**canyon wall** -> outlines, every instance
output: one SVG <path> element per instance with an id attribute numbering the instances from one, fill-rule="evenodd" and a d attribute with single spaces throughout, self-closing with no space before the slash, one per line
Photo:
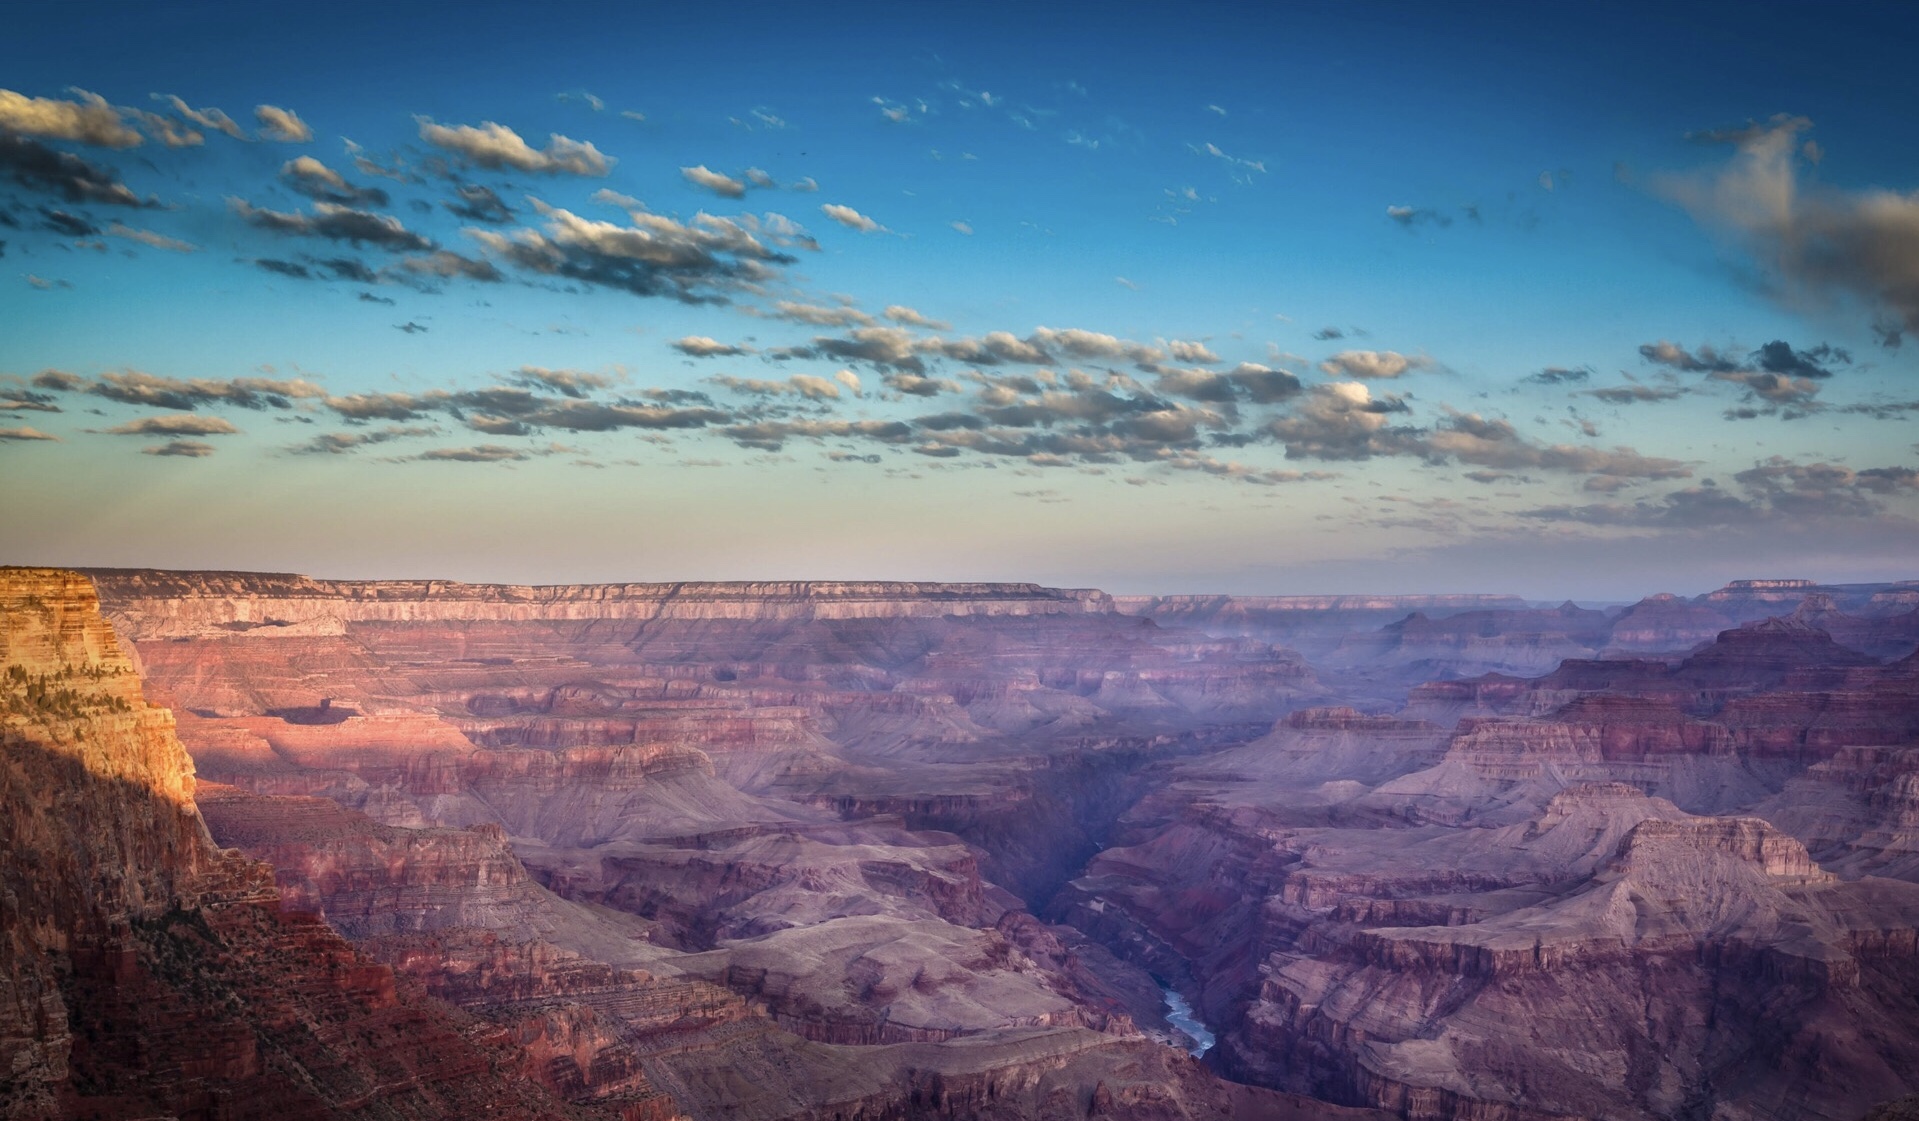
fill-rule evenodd
<path id="1" fill-rule="evenodd" d="M 11 1118 L 142 1118 L 156 1116 L 466 1118 L 670 1117 L 646 1086 L 600 1109 L 571 1105 L 524 1072 L 521 1051 L 495 1027 L 439 1006 L 360 953 L 318 919 L 283 908 L 268 866 L 212 843 L 195 807 L 193 767 L 173 732 L 172 714 L 144 700 L 138 677 L 98 609 L 92 585 L 74 572 L 0 568 L 0 846 L 6 854 L 0 887 L 0 1113 Z"/>

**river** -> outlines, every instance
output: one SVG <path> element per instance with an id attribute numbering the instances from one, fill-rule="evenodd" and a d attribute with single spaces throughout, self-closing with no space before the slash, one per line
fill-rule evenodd
<path id="1" fill-rule="evenodd" d="M 1215 1044 L 1215 1036 L 1206 1026 L 1195 1018 L 1191 1006 L 1183 996 L 1172 988 L 1162 985 L 1163 998 L 1166 1006 L 1166 1018 L 1174 1027 L 1188 1036 L 1193 1044 L 1188 1050 L 1195 1057 L 1201 1056 Z"/>

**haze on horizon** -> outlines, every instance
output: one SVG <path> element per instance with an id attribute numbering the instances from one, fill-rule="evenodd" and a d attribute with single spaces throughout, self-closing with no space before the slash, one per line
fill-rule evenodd
<path id="1" fill-rule="evenodd" d="M 1837 582 L 1910 578 L 1919 548 L 1919 152 L 1906 140 L 1919 90 L 1905 5 L 1613 6 L 1515 13 L 1490 6 L 1110 6 L 903 11 L 878 5 L 634 7 L 590 2 L 535 16 L 509 5 L 337 4 L 296 20 L 237 3 L 66 5 L 10 5 L 0 72 L 0 563 L 238 569 L 534 583 L 708 579 L 1012 580 L 1130 592 L 1511 592 L 1534 598 L 1628 599 L 1773 575 Z"/>

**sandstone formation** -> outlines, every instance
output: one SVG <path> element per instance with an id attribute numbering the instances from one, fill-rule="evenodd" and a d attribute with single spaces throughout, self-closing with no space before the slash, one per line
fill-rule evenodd
<path id="1" fill-rule="evenodd" d="M 592 1111 L 570 1106 L 526 1070 L 523 1053 L 498 1027 L 430 1002 L 313 917 L 282 907 L 267 866 L 211 843 L 193 802 L 194 774 L 166 709 L 148 703 L 85 578 L 54 570 L 0 569 L 0 747 L 5 748 L 0 775 L 0 900 L 0 1113 L 10 1118 L 284 1117 L 455 1118 L 669 1117 L 675 1112 L 641 1081 L 616 1103 Z"/>

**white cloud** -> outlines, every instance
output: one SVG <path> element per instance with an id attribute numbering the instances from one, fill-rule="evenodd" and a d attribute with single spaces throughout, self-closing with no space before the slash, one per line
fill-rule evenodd
<path id="1" fill-rule="evenodd" d="M 0 88 L 0 128 L 23 134 L 78 142 L 112 148 L 127 148 L 143 144 L 142 134 L 125 123 L 119 111 L 98 95 L 84 90 L 74 89 L 77 101 L 31 97 Z"/>
<path id="2" fill-rule="evenodd" d="M 154 94 L 155 99 L 166 101 L 179 116 L 197 126 L 218 131 L 237 140 L 250 140 L 246 133 L 228 114 L 217 108 L 194 109 L 180 97 L 171 95 L 165 96 Z"/>
<path id="3" fill-rule="evenodd" d="M 491 121 L 484 121 L 478 126 L 443 126 L 421 116 L 419 134 L 422 140 L 463 157 L 482 167 L 497 169 L 510 167 L 521 171 L 552 174 L 562 172 L 585 176 L 605 176 L 616 161 L 597 150 L 590 142 L 579 141 L 552 133 L 545 149 L 534 149 L 512 129 Z"/>
<path id="4" fill-rule="evenodd" d="M 265 139 L 284 142 L 301 143 L 311 141 L 313 134 L 309 126 L 293 111 L 261 103 L 255 109 L 255 115 L 260 124 L 260 136 Z"/>
<path id="5" fill-rule="evenodd" d="M 154 248 L 186 253 L 194 252 L 199 248 L 190 243 L 162 235 L 152 231 L 132 228 L 119 223 L 113 223 L 106 232 L 111 235 L 137 241 Z"/>
<path id="6" fill-rule="evenodd" d="M 873 219 L 850 207 L 838 204 L 823 204 L 820 209 L 826 216 L 847 227 L 863 233 L 886 232 L 886 228 Z"/>
<path id="7" fill-rule="evenodd" d="M 682 353 L 692 357 L 726 357 L 743 355 L 750 352 L 750 348 L 737 345 L 724 343 L 707 336 L 685 336 L 669 344 Z"/>
<path id="8" fill-rule="evenodd" d="M 1341 377 L 1385 379 L 1398 377 L 1410 371 L 1427 368 L 1432 365 L 1431 360 L 1421 356 L 1407 356 L 1394 351 L 1348 350 L 1337 353 L 1319 364 L 1320 370 L 1330 376 Z"/>
<path id="9" fill-rule="evenodd" d="M 1167 343 L 1167 350 L 1175 360 L 1186 362 L 1215 363 L 1221 361 L 1220 357 L 1209 349 L 1203 342 L 1180 340 L 1172 340 Z"/>
<path id="10" fill-rule="evenodd" d="M 703 165 L 679 168 L 683 177 L 689 182 L 727 198 L 740 198 L 744 196 L 747 184 L 742 181 L 712 170 Z"/>
<path id="11" fill-rule="evenodd" d="M 950 324 L 928 317 L 913 308 L 901 305 L 890 305 L 883 310 L 884 317 L 893 322 L 908 326 L 919 327 L 932 330 L 950 330 Z"/>

